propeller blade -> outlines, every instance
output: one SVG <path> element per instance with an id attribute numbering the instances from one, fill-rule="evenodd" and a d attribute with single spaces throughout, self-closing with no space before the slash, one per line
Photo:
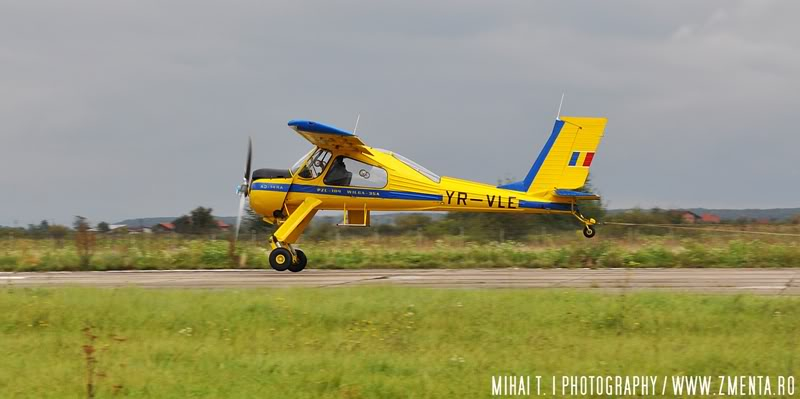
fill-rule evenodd
<path id="1" fill-rule="evenodd" d="M 234 242 L 237 242 L 241 225 L 245 202 L 245 197 L 244 195 L 240 195 L 240 199 L 237 216 L 236 220 L 234 238 Z"/>
<path id="2" fill-rule="evenodd" d="M 237 190 L 240 198 L 236 221 L 234 236 L 234 244 L 238 239 L 245 203 L 251 182 L 251 173 L 252 151 L 252 138 L 248 136 L 248 144 L 247 159 L 245 167 L 244 182 Z"/>
<path id="3" fill-rule="evenodd" d="M 252 141 L 251 137 L 248 137 L 248 147 L 247 160 L 244 178 L 245 182 L 247 182 L 248 188 L 249 190 L 249 186 L 251 181 L 251 172 L 252 150 Z"/>

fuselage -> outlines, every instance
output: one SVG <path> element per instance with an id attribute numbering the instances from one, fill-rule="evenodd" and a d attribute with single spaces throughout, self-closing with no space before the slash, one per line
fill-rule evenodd
<path id="1" fill-rule="evenodd" d="M 439 177 L 401 156 L 384 150 L 369 148 L 367 152 L 339 151 L 329 151 L 316 148 L 286 173 L 275 177 L 255 178 L 250 187 L 250 205 L 253 210 L 269 219 L 289 214 L 311 195 L 320 200 L 319 210 L 429 211 L 513 212 L 520 213 L 571 213 L 573 202 L 564 202 L 564 198 L 555 198 L 549 193 L 533 195 L 518 191 L 500 188 L 487 184 L 448 177 Z"/>

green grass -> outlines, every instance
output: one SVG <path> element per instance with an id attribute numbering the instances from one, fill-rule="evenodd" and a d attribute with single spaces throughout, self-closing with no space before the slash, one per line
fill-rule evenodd
<path id="1" fill-rule="evenodd" d="M 351 239 L 336 241 L 304 242 L 300 245 L 309 256 L 309 268 L 348 269 L 375 268 L 473 268 L 512 267 L 535 268 L 574 267 L 800 267 L 800 242 L 793 239 L 746 239 L 731 237 L 698 236 L 693 238 L 646 236 L 629 239 L 599 237 L 591 240 L 567 234 L 557 236 L 543 235 L 528 243 L 506 242 L 473 243 L 454 238 L 430 242 L 409 237 L 398 237 L 390 239 Z M 237 250 L 243 261 L 236 263 L 228 255 L 228 242 L 223 240 L 184 239 L 177 237 L 160 237 L 124 236 L 120 238 L 99 238 L 89 268 L 82 267 L 73 243 L 69 241 L 60 247 L 50 240 L 8 239 L 0 240 L 0 271 L 104 270 L 141 269 L 251 268 L 269 268 L 265 242 L 242 241 Z"/>
<path id="2" fill-rule="evenodd" d="M 545 375 L 797 375 L 800 358 L 800 298 L 641 293 L 623 295 L 549 290 L 447 290 L 388 287 L 331 289 L 171 290 L 117 289 L 33 289 L 7 288 L 0 290 L 0 397 L 65 398 L 85 397 L 84 326 L 92 325 L 96 340 L 99 397 L 318 398 L 396 398 L 489 397 L 492 374 Z"/>

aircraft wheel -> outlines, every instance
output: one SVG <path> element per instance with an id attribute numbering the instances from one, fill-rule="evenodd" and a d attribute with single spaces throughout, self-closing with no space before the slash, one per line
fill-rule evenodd
<path id="1" fill-rule="evenodd" d="M 306 267 L 307 263 L 307 258 L 303 251 L 295 248 L 295 252 L 297 256 L 297 262 L 289 266 L 289 270 L 296 273 L 302 271 Z"/>
<path id="2" fill-rule="evenodd" d="M 284 271 L 288 269 L 292 263 L 292 258 L 291 253 L 288 249 L 282 248 L 276 248 L 270 253 L 269 258 L 269 262 L 272 268 L 277 271 Z"/>
<path id="3" fill-rule="evenodd" d="M 583 233 L 586 238 L 591 238 L 595 236 L 596 232 L 596 228 L 595 228 L 592 226 L 586 225 L 583 230 Z"/>

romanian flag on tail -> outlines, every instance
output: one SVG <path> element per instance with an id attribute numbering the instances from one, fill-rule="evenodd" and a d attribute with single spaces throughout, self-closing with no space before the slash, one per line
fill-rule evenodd
<path id="1" fill-rule="evenodd" d="M 573 167 L 590 167 L 594 156 L 595 152 L 581 151 L 574 151 L 571 156 L 568 166 Z"/>

